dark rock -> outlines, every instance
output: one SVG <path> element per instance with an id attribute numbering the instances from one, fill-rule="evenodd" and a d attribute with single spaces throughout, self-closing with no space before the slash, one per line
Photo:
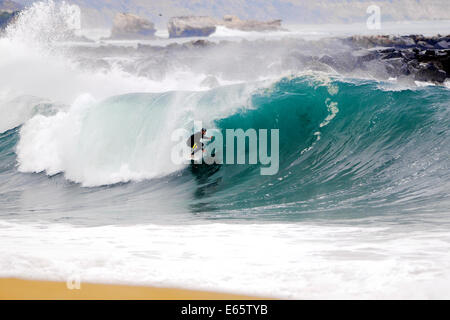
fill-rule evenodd
<path id="1" fill-rule="evenodd" d="M 209 47 L 213 47 L 215 44 L 213 42 L 206 40 L 200 39 L 198 40 L 190 41 L 182 44 L 180 48 L 187 49 L 204 48 Z"/>
<path id="2" fill-rule="evenodd" d="M 405 50 L 401 51 L 401 56 L 406 60 L 410 60 L 415 58 L 416 57 L 416 53 L 412 50 L 406 49 L 408 50 Z"/>
<path id="3" fill-rule="evenodd" d="M 197 40 L 192 42 L 192 45 L 196 47 L 205 47 L 212 44 L 212 42 L 205 40 Z"/>
<path id="4" fill-rule="evenodd" d="M 95 47 L 90 46 L 73 48 L 70 50 L 79 50 L 79 55 L 100 59 L 105 55 L 126 58 L 119 62 L 124 71 L 155 79 L 159 79 L 176 70 L 178 65 L 189 59 L 192 70 L 198 74 L 211 75 L 205 78 L 202 85 L 211 88 L 216 86 L 216 79 L 232 80 L 237 79 L 254 80 L 256 76 L 271 76 L 279 73 L 312 70 L 335 71 L 345 75 L 387 79 L 393 76 L 404 83 L 412 83 L 416 80 L 442 83 L 450 74 L 450 49 L 437 48 L 437 44 L 446 37 L 437 37 L 429 41 L 429 37 L 419 36 L 408 36 L 412 41 L 416 38 L 427 43 L 436 43 L 435 48 L 412 47 L 398 47 L 392 43 L 397 41 L 395 37 L 359 37 L 359 41 L 368 40 L 374 48 L 367 49 L 348 43 L 348 39 L 323 39 L 312 41 L 286 38 L 276 39 L 229 41 L 209 41 L 205 39 L 192 39 L 192 41 L 175 42 L 165 45 L 144 44 L 136 47 L 100 45 Z M 101 60 L 85 64 L 91 68 L 107 68 Z M 379 39 L 388 47 L 382 47 L 376 43 Z M 128 63 L 130 57 L 140 63 Z M 231 56 L 230 52 L 240 53 Z M 223 55 L 227 55 L 227 59 L 222 59 Z"/>
<path id="5" fill-rule="evenodd" d="M 405 64 L 402 58 L 394 58 L 387 61 L 386 62 L 386 69 L 389 75 L 394 76 L 402 75 L 406 75 L 410 74 L 408 69 L 407 64 Z"/>
<path id="6" fill-rule="evenodd" d="M 425 52 L 425 56 L 426 55 L 430 57 L 434 57 L 436 54 L 434 50 L 426 50 Z"/>
<path id="7" fill-rule="evenodd" d="M 432 81 L 440 83 L 444 82 L 447 76 L 446 72 L 442 70 L 439 70 L 434 64 L 430 63 L 423 64 L 423 63 L 419 65 L 419 69 L 415 75 L 415 79 L 421 81 Z"/>
<path id="8" fill-rule="evenodd" d="M 438 35 L 431 37 L 421 35 L 395 36 L 386 36 L 378 35 L 376 36 L 355 36 L 343 39 L 343 42 L 354 48 L 359 48 L 352 53 L 356 58 L 355 67 L 364 70 L 368 70 L 374 67 L 367 64 L 372 59 L 382 63 L 386 72 L 389 76 L 393 76 L 405 78 L 409 75 L 413 75 L 416 80 L 442 83 L 450 74 L 450 35 L 444 36 Z M 332 55 L 322 57 L 323 62 L 331 66 L 336 70 L 349 70 L 348 66 L 343 68 L 345 64 L 338 54 L 330 54 Z M 375 48 L 370 50 L 378 53 L 378 57 L 369 56 L 365 56 L 361 48 Z"/>
<path id="9" fill-rule="evenodd" d="M 431 60 L 435 60 L 436 58 L 436 52 L 433 50 L 425 50 L 418 53 L 417 58 L 420 62 L 426 62 Z"/>
<path id="10" fill-rule="evenodd" d="M 407 64 L 402 64 L 402 65 L 399 70 L 398 74 L 399 76 L 403 75 L 407 75 L 411 74 L 410 70 Z"/>
<path id="11" fill-rule="evenodd" d="M 391 52 L 387 54 L 382 57 L 383 60 L 397 58 L 403 57 L 402 56 L 401 52 L 397 51 L 393 51 L 395 52 Z"/>
<path id="12" fill-rule="evenodd" d="M 433 49 L 434 47 L 434 46 L 424 41 L 418 41 L 417 44 L 418 46 L 423 48 L 426 49 Z"/>
<path id="13" fill-rule="evenodd" d="M 416 45 L 415 40 L 408 36 L 403 36 L 398 40 L 397 45 L 407 47 L 411 47 Z"/>
<path id="14" fill-rule="evenodd" d="M 409 61 L 408 60 L 407 65 L 412 67 L 414 68 L 418 68 L 420 63 L 419 64 L 418 60 L 414 59 Z"/>

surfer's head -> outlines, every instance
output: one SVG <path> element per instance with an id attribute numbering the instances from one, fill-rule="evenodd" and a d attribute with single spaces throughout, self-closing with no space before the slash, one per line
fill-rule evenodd
<path id="1" fill-rule="evenodd" d="M 201 129 L 202 134 L 205 134 L 207 130 L 204 128 Z"/>

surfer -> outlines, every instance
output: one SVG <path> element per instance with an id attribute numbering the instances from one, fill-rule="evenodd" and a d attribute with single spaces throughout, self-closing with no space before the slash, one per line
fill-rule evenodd
<path id="1" fill-rule="evenodd" d="M 204 144 L 199 140 L 210 140 L 213 138 L 205 136 L 207 130 L 204 128 L 202 128 L 201 131 L 197 132 L 190 136 L 190 137 L 187 141 L 187 145 L 191 148 L 192 152 L 191 153 L 191 157 L 193 157 L 196 152 L 201 149 L 203 153 L 204 152 L 205 152 L 204 148 Z"/>

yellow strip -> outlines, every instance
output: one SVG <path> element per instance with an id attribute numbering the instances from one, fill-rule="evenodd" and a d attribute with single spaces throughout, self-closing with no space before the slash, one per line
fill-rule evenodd
<path id="1" fill-rule="evenodd" d="M 133 299 L 142 300 L 181 300 L 185 299 L 218 300 L 228 300 L 236 299 L 240 300 L 257 299 L 262 299 L 255 297 L 223 293 L 183 289 L 150 287 L 142 286 L 116 285 L 103 284 L 81 283 L 79 289 L 68 289 L 67 284 L 63 282 L 29 280 L 6 278 L 0 280 L 0 300 L 20 300 L 24 299 L 43 300 L 58 300 L 97 299 L 108 300 L 112 299 L 129 300 Z"/>

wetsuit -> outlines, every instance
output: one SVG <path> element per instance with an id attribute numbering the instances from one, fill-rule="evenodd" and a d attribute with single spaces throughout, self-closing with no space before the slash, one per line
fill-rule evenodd
<path id="1" fill-rule="evenodd" d="M 191 137 L 187 140 L 187 144 L 192 150 L 191 156 L 192 155 L 194 155 L 198 150 L 202 150 L 204 146 L 205 145 L 201 142 L 200 141 L 203 137 L 204 136 L 201 131 L 200 131 L 196 133 L 190 136 Z"/>

